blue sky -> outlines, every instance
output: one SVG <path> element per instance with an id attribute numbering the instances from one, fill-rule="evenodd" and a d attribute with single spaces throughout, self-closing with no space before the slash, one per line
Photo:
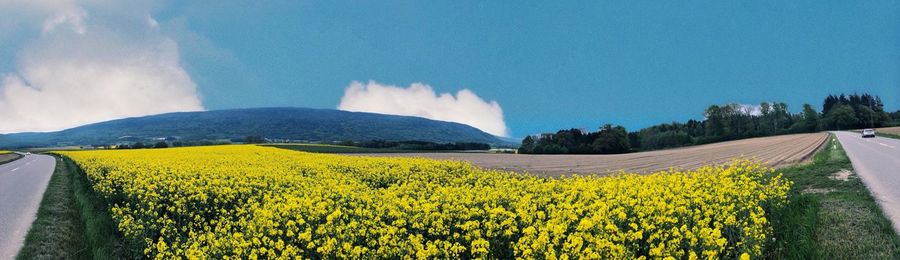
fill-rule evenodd
<path id="1" fill-rule="evenodd" d="M 731 102 L 757 104 L 763 101 L 784 101 L 795 112 L 805 102 L 820 108 L 823 97 L 832 92 L 867 92 L 881 96 L 890 110 L 900 109 L 900 1 L 584 1 L 578 2 L 534 1 L 513 5 L 503 1 L 359 1 L 337 2 L 280 1 L 173 1 L 156 3 L 147 9 L 163 34 L 176 42 L 182 66 L 192 79 L 205 109 L 275 106 L 336 108 L 353 80 L 405 87 L 417 82 L 429 85 L 438 93 L 455 93 L 465 87 L 486 101 L 498 102 L 512 137 L 570 127 L 595 128 L 604 123 L 622 124 L 631 130 L 657 123 L 702 118 L 702 110 L 709 105 Z M 0 46 L 0 72 L 15 70 L 15 47 Z"/>

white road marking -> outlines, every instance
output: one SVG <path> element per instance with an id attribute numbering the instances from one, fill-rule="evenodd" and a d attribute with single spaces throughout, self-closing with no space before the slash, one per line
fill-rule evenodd
<path id="1" fill-rule="evenodd" d="M 20 168 L 14 168 L 16 169 L 12 169 L 11 171 L 15 171 L 19 169 Z"/>
<path id="2" fill-rule="evenodd" d="M 879 142 L 877 143 L 880 145 L 894 149 L 895 147 L 891 145 Z"/>

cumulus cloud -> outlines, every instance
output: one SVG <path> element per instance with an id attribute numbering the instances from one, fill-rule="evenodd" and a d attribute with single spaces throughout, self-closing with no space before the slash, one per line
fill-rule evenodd
<path id="1" fill-rule="evenodd" d="M 170 37 L 160 32 L 158 22 L 150 16 L 150 8 L 140 5 L 124 7 L 115 2 L 93 1 L 2 1 L 0 9 L 15 10 L 25 15 L 8 15 L 0 10 L 0 24 L 19 24 L 39 31 L 32 37 L 21 41 L 17 55 L 14 71 L 0 72 L 0 133 L 32 131 L 54 131 L 91 123 L 119 118 L 179 111 L 195 111 L 203 108 L 195 83 L 181 65 L 178 44 Z"/>
<path id="2" fill-rule="evenodd" d="M 739 111 L 744 114 L 754 116 L 761 116 L 762 114 L 760 105 L 743 104 L 739 104 L 738 107 Z"/>
<path id="3" fill-rule="evenodd" d="M 72 8 L 74 9 L 69 9 L 62 12 L 58 13 L 53 17 L 44 21 L 42 30 L 43 34 L 51 33 L 57 26 L 64 25 L 70 25 L 75 32 L 79 34 L 84 34 L 86 31 L 84 21 L 87 15 L 87 12 L 80 8 Z"/>
<path id="4" fill-rule="evenodd" d="M 455 94 L 445 93 L 438 94 L 428 85 L 420 83 L 414 83 L 405 88 L 391 85 L 383 85 L 373 81 L 366 83 L 354 81 L 347 87 L 338 107 L 341 110 L 424 117 L 436 120 L 455 122 L 469 125 L 491 134 L 499 136 L 508 136 L 508 132 L 500 105 L 495 101 L 487 102 L 468 89 L 462 89 Z"/>

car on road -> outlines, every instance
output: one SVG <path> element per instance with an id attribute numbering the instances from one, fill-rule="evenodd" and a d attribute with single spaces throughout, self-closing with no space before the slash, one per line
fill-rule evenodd
<path id="1" fill-rule="evenodd" d="M 872 137 L 873 139 L 876 135 L 875 134 L 875 130 L 873 129 L 864 129 L 862 132 L 862 138 L 867 138 Z"/>

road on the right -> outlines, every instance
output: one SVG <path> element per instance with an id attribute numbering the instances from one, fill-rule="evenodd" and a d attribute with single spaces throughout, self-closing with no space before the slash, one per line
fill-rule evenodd
<path id="1" fill-rule="evenodd" d="M 900 140 L 886 137 L 864 138 L 858 133 L 840 131 L 835 133 L 849 158 L 856 173 L 863 181 L 877 201 L 886 215 L 891 221 L 895 231 L 900 235 Z"/>

